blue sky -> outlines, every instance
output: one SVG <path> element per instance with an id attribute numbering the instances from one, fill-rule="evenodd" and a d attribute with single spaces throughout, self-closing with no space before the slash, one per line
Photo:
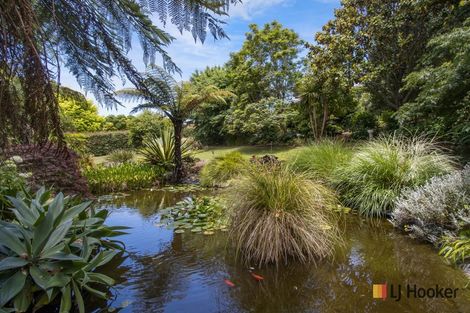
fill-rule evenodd
<path id="1" fill-rule="evenodd" d="M 238 51 L 242 44 L 249 25 L 253 23 L 261 25 L 276 20 L 286 27 L 293 29 L 306 41 L 313 42 L 315 33 L 329 20 L 333 17 L 334 9 L 340 6 L 340 0 L 244 0 L 242 4 L 232 7 L 226 20 L 228 24 L 223 27 L 230 38 L 216 41 L 209 37 L 204 44 L 196 43 L 190 33 L 181 34 L 173 25 L 169 24 L 164 29 L 177 39 L 166 49 L 174 61 L 182 71 L 182 76 L 176 80 L 187 80 L 196 69 L 201 70 L 208 66 L 221 65 L 227 61 L 231 52 Z M 135 43 L 129 55 L 137 69 L 145 70 L 139 45 Z M 101 115 L 118 114 L 127 114 L 135 104 L 123 104 L 126 106 L 115 109 L 107 109 L 98 105 Z M 82 92 L 74 77 L 64 70 L 60 78 L 63 85 Z M 120 80 L 116 80 L 116 88 L 122 88 L 123 84 Z M 92 95 L 86 95 L 92 100 Z M 128 82 L 124 86 L 131 86 Z"/>

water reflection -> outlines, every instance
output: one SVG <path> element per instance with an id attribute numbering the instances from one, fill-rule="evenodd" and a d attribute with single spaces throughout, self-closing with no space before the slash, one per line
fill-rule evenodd
<path id="1" fill-rule="evenodd" d="M 110 224 L 132 226 L 130 234 L 120 238 L 127 244 L 129 255 L 107 268 L 108 274 L 116 278 L 119 283 L 112 291 L 116 299 L 108 304 L 117 308 L 122 302 L 131 301 L 121 312 L 268 312 L 415 312 L 470 312 L 470 291 L 461 289 L 456 299 L 412 299 L 402 298 L 399 302 L 389 299 L 384 301 L 372 299 L 372 283 L 415 284 L 425 287 L 433 287 L 437 284 L 443 287 L 462 288 L 467 281 L 462 272 L 447 265 L 429 245 L 418 243 L 395 231 L 387 222 L 366 220 L 353 216 L 347 218 L 344 224 L 345 241 L 343 247 L 338 248 L 334 260 L 307 265 L 291 264 L 284 266 L 255 269 L 256 273 L 266 278 L 260 282 L 253 279 L 245 265 L 237 262 L 228 242 L 226 232 L 209 237 L 198 234 L 175 234 L 170 230 L 159 228 L 154 225 L 158 215 L 158 209 L 173 204 L 189 194 L 185 193 L 155 192 L 148 191 L 132 193 L 129 197 L 118 199 L 108 206 L 112 208 Z M 226 285 L 223 279 L 229 279 L 236 285 L 232 288 Z M 104 303 L 94 303 L 90 308 L 104 307 Z"/>

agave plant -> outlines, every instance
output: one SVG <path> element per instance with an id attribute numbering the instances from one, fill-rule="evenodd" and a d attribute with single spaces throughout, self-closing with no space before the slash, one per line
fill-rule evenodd
<path id="1" fill-rule="evenodd" d="M 49 192 L 43 188 L 33 195 L 9 199 L 13 206 L 11 210 L 15 217 L 12 222 L 0 221 L 0 312 L 25 312 L 29 310 L 35 311 L 51 302 L 60 303 L 60 312 L 69 312 L 75 302 L 80 313 L 85 312 L 84 302 L 82 292 L 85 291 L 90 294 L 106 299 L 108 294 L 94 288 L 98 284 L 110 287 L 115 282 L 108 276 L 95 272 L 95 269 L 107 263 L 124 248 L 119 241 L 103 239 L 106 237 L 111 237 L 122 234 L 125 227 L 108 227 L 103 224 L 109 212 L 103 210 L 96 212 L 90 208 L 91 202 L 85 202 L 74 205 L 74 198 L 66 197 L 60 193 L 52 199 Z"/>
<path id="2" fill-rule="evenodd" d="M 160 137 L 154 133 L 150 134 L 147 138 L 144 139 L 143 146 L 141 153 L 144 157 L 145 161 L 153 165 L 158 165 L 168 169 L 174 168 L 175 141 L 174 137 L 174 133 L 170 127 L 166 127 L 162 129 Z M 187 140 L 183 140 L 181 148 L 182 155 L 182 159 L 188 158 L 191 154 L 191 145 Z"/>

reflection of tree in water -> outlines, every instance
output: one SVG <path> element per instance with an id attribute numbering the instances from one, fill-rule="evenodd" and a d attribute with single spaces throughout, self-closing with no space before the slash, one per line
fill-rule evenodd
<path id="1" fill-rule="evenodd" d="M 463 283 L 457 284 L 459 273 L 446 265 L 428 245 L 420 244 L 399 233 L 384 221 L 378 222 L 367 221 L 363 223 L 355 223 L 353 219 L 347 233 L 354 234 L 348 255 L 349 264 L 339 263 L 332 277 L 321 277 L 320 282 L 332 282 L 335 276 L 342 276 L 343 288 L 335 287 L 333 283 L 323 287 L 323 290 L 330 290 L 333 301 L 328 309 L 321 308 L 323 312 L 339 312 L 346 311 L 352 306 L 359 312 L 460 312 L 458 308 L 464 305 L 470 306 L 469 300 L 460 299 L 455 300 L 435 299 L 403 299 L 399 302 L 389 299 L 385 301 L 373 300 L 371 296 L 373 283 L 389 283 L 406 285 L 408 283 L 426 287 L 433 287 L 437 284 L 442 286 L 455 287 L 463 286 Z M 463 300 L 462 304 L 457 302 Z"/>
<path id="2" fill-rule="evenodd" d="M 172 242 L 164 251 L 155 256 L 143 256 L 135 259 L 136 265 L 132 271 L 131 278 L 135 283 L 134 288 L 136 299 L 132 305 L 132 311 L 149 312 L 160 312 L 168 303 L 180 300 L 190 293 L 204 292 L 212 282 L 223 282 L 223 274 L 225 266 L 224 257 L 226 240 L 224 232 L 209 237 L 201 235 L 174 235 Z M 218 302 L 218 312 L 232 312 L 228 309 L 234 306 L 226 302 L 228 298 L 215 292 L 213 301 Z M 188 307 L 188 312 L 194 311 L 195 308 Z M 218 289 L 217 285 L 214 290 Z"/>
<path id="3" fill-rule="evenodd" d="M 391 299 L 384 301 L 372 299 L 372 284 L 385 282 L 405 285 L 408 282 L 432 288 L 437 283 L 443 286 L 456 287 L 464 286 L 456 283 L 460 274 L 444 264 L 440 258 L 427 245 L 420 245 L 395 231 L 385 221 L 362 221 L 351 218 L 346 230 L 347 237 L 344 244 L 332 262 L 321 262 L 314 266 L 303 266 L 293 263 L 286 267 L 272 267 L 257 271 L 266 278 L 261 284 L 244 274 L 244 270 L 237 266 L 227 268 L 232 277 L 244 277 L 239 282 L 241 287 L 231 294 L 245 311 L 259 312 L 375 312 L 465 312 L 470 306 L 470 302 L 464 297 L 456 300 L 430 299 L 411 300 L 406 299 L 396 302 Z"/>

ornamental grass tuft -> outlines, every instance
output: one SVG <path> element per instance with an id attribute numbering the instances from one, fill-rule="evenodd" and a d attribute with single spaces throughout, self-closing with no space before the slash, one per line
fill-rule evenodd
<path id="1" fill-rule="evenodd" d="M 259 265 L 274 263 L 286 262 L 290 259 L 295 259 L 301 262 L 309 262 L 330 256 L 336 243 L 341 239 L 333 212 L 333 208 L 337 204 L 334 192 L 324 186 L 309 179 L 304 175 L 293 172 L 287 165 L 253 165 L 248 168 L 246 173 L 239 179 L 235 181 L 228 195 L 231 206 L 231 212 L 230 235 L 240 256 L 247 262 L 254 262 Z"/>
<path id="2" fill-rule="evenodd" d="M 384 215 L 390 212 L 396 199 L 405 188 L 411 188 L 423 185 L 426 181 L 435 176 L 439 176 L 451 172 L 454 168 L 455 160 L 445 152 L 441 147 L 431 140 L 421 137 L 407 138 L 399 136 L 382 137 L 366 143 L 357 149 L 348 163 L 337 170 L 337 186 L 341 193 L 343 202 L 359 210 L 361 214 L 376 216 Z"/>
<path id="3" fill-rule="evenodd" d="M 204 166 L 200 174 L 200 181 L 202 186 L 211 187 L 222 186 L 226 185 L 228 181 L 234 178 L 240 174 L 244 172 L 248 164 L 247 160 L 243 158 L 242 154 L 239 152 L 231 152 L 221 156 L 217 157 Z"/>
<path id="4" fill-rule="evenodd" d="M 324 140 L 308 146 L 299 151 L 299 152 L 288 160 L 288 162 L 296 171 L 305 173 L 308 176 L 315 179 L 320 179 L 325 182 L 330 182 L 334 180 L 334 175 L 337 168 L 343 165 L 350 160 L 353 150 L 340 141 L 328 140 Z"/>

